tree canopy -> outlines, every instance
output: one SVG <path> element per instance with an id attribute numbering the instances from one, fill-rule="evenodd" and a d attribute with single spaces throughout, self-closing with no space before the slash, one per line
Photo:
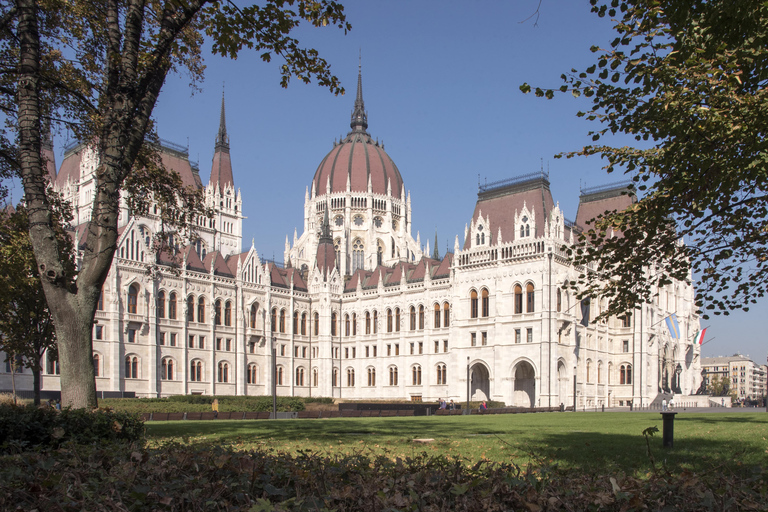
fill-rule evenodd
<path id="1" fill-rule="evenodd" d="M 597 62 L 583 70 L 574 69 L 562 75 L 563 85 L 558 89 L 534 88 L 524 83 L 520 90 L 549 98 L 559 91 L 589 98 L 591 109 L 577 114 L 602 126 L 590 132 L 594 144 L 564 155 L 568 157 L 598 155 L 607 161 L 606 171 L 627 173 L 640 199 L 626 211 L 606 212 L 593 221 L 573 252 L 575 264 L 594 266 L 596 272 L 582 274 L 583 295 L 601 294 L 612 300 L 608 314 L 620 314 L 651 300 L 655 287 L 697 277 L 696 299 L 704 314 L 728 314 L 732 309 L 747 309 L 767 292 L 768 282 L 768 166 L 766 140 L 768 129 L 768 4 L 758 0 L 729 1 L 723 0 L 591 0 L 593 13 L 612 18 L 617 35 L 608 48 L 592 47 Z M 616 133 L 634 137 L 637 147 L 615 147 L 602 141 Z M 614 279 L 593 279 L 608 274 Z"/>
<path id="2" fill-rule="evenodd" d="M 290 33 L 303 22 L 318 27 L 329 25 L 349 30 L 342 6 L 333 0 L 268 0 L 259 5 L 242 6 L 227 0 L 0 0 L 0 57 L 7 66 L 0 71 L 0 106 L 7 118 L 5 130 L 0 136 L 0 171 L 16 173 L 22 179 L 30 225 L 30 237 L 57 334 L 61 371 L 62 399 L 65 406 L 86 407 L 96 406 L 95 380 L 92 363 L 91 331 L 98 297 L 109 270 L 118 240 L 118 215 L 121 196 L 130 195 L 129 202 L 139 212 L 153 201 L 159 204 L 164 223 L 194 230 L 193 219 L 205 212 L 199 191 L 184 189 L 177 174 L 164 170 L 157 155 L 151 116 L 164 81 L 169 72 L 186 72 L 194 85 L 203 77 L 202 47 L 208 37 L 213 53 L 235 58 L 241 50 L 257 51 L 264 62 L 281 57 L 280 82 L 285 87 L 293 76 L 304 82 L 314 81 L 336 93 L 344 91 L 325 60 L 313 49 L 304 48 Z M 46 164 L 41 152 L 41 137 L 49 126 L 65 126 L 81 141 L 95 149 L 98 156 L 91 216 L 78 243 L 80 259 L 76 277 L 66 265 L 66 249 L 57 242 L 46 178 Z"/>

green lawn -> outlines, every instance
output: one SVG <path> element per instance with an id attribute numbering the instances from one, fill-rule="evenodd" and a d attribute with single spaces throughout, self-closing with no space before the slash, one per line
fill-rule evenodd
<path id="1" fill-rule="evenodd" d="M 768 413 L 709 414 L 679 413 L 675 422 L 675 445 L 673 450 L 662 449 L 662 422 L 659 413 L 550 413 L 477 416 L 391 418 L 354 418 L 311 420 L 205 421 L 147 422 L 147 430 L 152 445 L 173 441 L 207 442 L 230 444 L 244 449 L 255 448 L 288 452 L 311 451 L 326 454 L 388 454 L 394 457 L 403 457 L 422 452 L 461 457 L 473 462 L 481 459 L 525 465 L 529 462 L 553 464 L 575 469 L 625 472 L 642 474 L 651 469 L 642 430 L 656 425 L 660 431 L 651 440 L 651 448 L 657 464 L 665 464 L 671 470 L 686 468 L 702 471 L 721 466 L 734 469 L 768 465 Z M 434 442 L 423 444 L 413 443 L 418 438 L 433 438 Z"/>

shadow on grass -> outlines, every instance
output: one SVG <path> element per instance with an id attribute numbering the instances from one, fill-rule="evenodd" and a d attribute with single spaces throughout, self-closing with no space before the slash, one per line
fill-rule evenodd
<path id="1" fill-rule="evenodd" d="M 478 417 L 386 418 L 308 420 L 173 422 L 147 424 L 150 437 L 156 439 L 187 436 L 196 440 L 252 444 L 261 442 L 268 448 L 289 444 L 299 449 L 304 442 L 330 446 L 336 443 L 372 443 L 385 447 L 409 446 L 411 439 L 428 437 L 436 440 L 435 453 L 443 453 L 452 442 L 461 442 L 469 454 L 495 450 L 494 460 L 507 456 L 511 460 L 527 460 L 585 471 L 645 473 L 652 470 L 643 431 L 646 427 L 657 426 L 660 430 L 649 442 L 658 467 L 664 466 L 671 471 L 710 471 L 719 467 L 740 471 L 755 465 L 765 465 L 768 433 L 768 413 L 764 421 L 761 417 L 696 414 L 679 414 L 676 420 L 674 449 L 662 449 L 662 421 L 658 414 L 650 413 L 599 414 L 595 413 L 567 414 L 552 413 L 535 415 L 505 415 Z M 455 450 L 451 455 L 462 454 L 461 450 Z"/>

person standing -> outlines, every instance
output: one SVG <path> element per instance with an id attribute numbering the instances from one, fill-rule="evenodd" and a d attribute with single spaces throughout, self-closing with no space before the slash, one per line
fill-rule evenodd
<path id="1" fill-rule="evenodd" d="M 663 398 L 661 404 L 662 402 L 662 411 L 667 411 L 667 403 L 666 398 Z"/>

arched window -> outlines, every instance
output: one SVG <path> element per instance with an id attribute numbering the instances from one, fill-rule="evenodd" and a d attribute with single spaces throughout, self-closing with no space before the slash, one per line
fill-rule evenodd
<path id="1" fill-rule="evenodd" d="M 419 330 L 423 330 L 424 328 L 424 318 L 425 314 L 423 305 L 419 305 Z"/>
<path id="2" fill-rule="evenodd" d="M 388 308 L 386 311 L 387 315 L 387 332 L 390 333 L 393 331 L 393 319 L 392 310 Z"/>
<path id="3" fill-rule="evenodd" d="M 478 318 L 478 295 L 476 291 L 472 290 L 470 294 L 470 318 Z"/>
<path id="4" fill-rule="evenodd" d="M 410 330 L 413 331 L 416 329 L 416 311 L 414 306 L 411 306 L 409 312 L 410 312 L 409 316 L 410 320 Z"/>
<path id="5" fill-rule="evenodd" d="M 229 366 L 227 362 L 218 362 L 218 383 L 228 383 L 228 374 Z"/>
<path id="6" fill-rule="evenodd" d="M 98 353 L 94 353 L 93 355 L 93 359 L 94 373 L 97 377 L 101 375 L 101 359 L 99 354 Z"/>
<path id="7" fill-rule="evenodd" d="M 435 382 L 439 385 L 443 385 L 447 384 L 447 382 L 446 377 L 447 373 L 446 365 L 444 364 L 438 364 L 436 369 L 437 371 L 437 382 Z"/>
<path id="8" fill-rule="evenodd" d="M 168 305 L 168 318 L 173 320 L 177 319 L 177 296 L 175 292 L 171 292 L 169 296 Z"/>
<path id="9" fill-rule="evenodd" d="M 355 385 L 355 374 L 354 369 L 348 367 L 347 372 L 347 387 L 354 387 Z"/>
<path id="10" fill-rule="evenodd" d="M 305 375 L 305 371 L 303 367 L 297 367 L 295 371 L 295 385 L 300 386 L 304 386 Z"/>
<path id="11" fill-rule="evenodd" d="M 381 266 L 382 265 L 383 257 L 383 253 L 384 249 L 383 244 L 380 240 L 379 243 L 377 247 L 377 266 Z"/>
<path id="12" fill-rule="evenodd" d="M 222 307 L 221 300 L 216 300 L 215 303 L 215 318 L 214 316 L 215 325 L 220 326 L 222 323 Z"/>
<path id="13" fill-rule="evenodd" d="M 561 289 L 558 288 L 556 292 L 556 300 L 557 312 L 561 312 L 562 308 L 562 296 Z"/>
<path id="14" fill-rule="evenodd" d="M 449 327 L 450 325 L 450 306 L 448 302 L 445 302 L 443 306 L 443 327 Z"/>
<path id="15" fill-rule="evenodd" d="M 193 295 L 189 295 L 187 299 L 187 321 L 189 322 L 193 322 L 194 320 L 195 304 L 195 300 Z"/>
<path id="16" fill-rule="evenodd" d="M 165 305 L 166 299 L 164 291 L 160 291 L 157 296 L 156 303 L 156 312 L 157 318 L 165 318 Z"/>
<path id="17" fill-rule="evenodd" d="M 395 331 L 398 332 L 400 331 L 400 310 L 399 308 L 395 308 Z"/>
<path id="18" fill-rule="evenodd" d="M 597 382 L 598 384 L 602 384 L 603 382 L 602 383 L 603 378 L 602 377 L 602 363 L 603 362 L 599 361 L 597 367 Z"/>
<path id="19" fill-rule="evenodd" d="M 350 318 L 348 314 L 345 314 L 345 328 L 344 335 L 348 337 L 350 336 Z"/>
<path id="20" fill-rule="evenodd" d="M 371 318 L 370 313 L 366 311 L 365 314 L 365 334 L 370 334 L 371 332 Z"/>
<path id="21" fill-rule="evenodd" d="M 104 309 L 104 298 L 103 289 L 100 293 L 97 303 L 97 310 L 99 311 L 103 311 Z"/>
<path id="22" fill-rule="evenodd" d="M 313 387 L 317 387 L 318 385 L 318 369 L 316 368 L 314 368 L 312 372 L 312 385 Z"/>
<path id="23" fill-rule="evenodd" d="M 302 313 L 301 318 L 301 335 L 306 335 L 306 327 L 307 315 L 306 313 Z"/>
<path id="24" fill-rule="evenodd" d="M 373 334 L 377 334 L 378 330 L 378 314 L 376 310 L 374 310 L 373 313 Z"/>
<path id="25" fill-rule="evenodd" d="M 361 239 L 355 239 L 352 246 L 352 274 L 359 269 L 364 269 L 364 245 Z"/>
<path id="26" fill-rule="evenodd" d="M 441 309 L 439 304 L 435 304 L 434 307 L 434 328 L 440 328 L 441 326 Z"/>
<path id="27" fill-rule="evenodd" d="M 392 386 L 396 386 L 398 383 L 398 371 L 397 367 L 393 366 L 389 368 L 389 385 Z"/>
<path id="28" fill-rule="evenodd" d="M 276 385 L 280 385 L 281 387 L 283 384 L 283 373 L 284 371 L 282 366 L 278 366 L 276 370 Z"/>
<path id="29" fill-rule="evenodd" d="M 202 370 L 202 362 L 198 360 L 194 360 L 190 362 L 190 373 L 189 380 L 195 382 L 201 382 L 203 373 Z"/>
<path id="30" fill-rule="evenodd" d="M 249 324 L 250 328 L 254 329 L 256 328 L 257 320 L 258 303 L 253 303 L 250 308 L 249 320 Z"/>
<path id="31" fill-rule="evenodd" d="M 53 350 L 46 350 L 46 374 L 51 375 L 60 375 L 60 367 L 57 355 L 55 354 Z"/>
<path id="32" fill-rule="evenodd" d="M 522 288 L 520 285 L 515 285 L 514 290 L 514 310 L 515 314 L 521 314 L 523 311 Z"/>
<path id="33" fill-rule="evenodd" d="M 255 363 L 250 363 L 247 368 L 247 384 L 256 384 L 258 375 L 258 367 Z"/>
<path id="34" fill-rule="evenodd" d="M 412 385 L 421 385 L 422 371 L 422 369 L 420 365 L 414 365 L 412 368 Z"/>
<path id="35" fill-rule="evenodd" d="M 331 336 L 336 336 L 337 334 L 337 314 L 336 312 L 332 312 L 331 319 Z"/>
<path id="36" fill-rule="evenodd" d="M 620 384 L 632 384 L 632 372 L 631 365 L 622 365 L 620 368 Z"/>
<path id="37" fill-rule="evenodd" d="M 592 382 L 591 377 L 592 368 L 592 364 L 591 360 L 587 360 L 586 367 L 586 382 L 588 383 Z"/>
<path id="38" fill-rule="evenodd" d="M 205 323 L 205 298 L 201 295 L 198 299 L 197 314 L 197 321 L 200 323 Z"/>
<path id="39" fill-rule="evenodd" d="M 174 364 L 173 359 L 167 357 L 162 359 L 162 369 L 161 380 L 174 380 Z"/>
<path id="40" fill-rule="evenodd" d="M 299 332 L 299 314 L 297 310 L 295 310 L 293 314 L 293 334 L 298 334 Z"/>
<path id="41" fill-rule="evenodd" d="M 338 368 L 333 368 L 332 375 L 332 387 L 337 387 L 338 385 L 338 377 L 339 379 L 338 372 Z"/>
<path id="42" fill-rule="evenodd" d="M 125 358 L 125 378 L 130 379 L 139 379 L 139 369 L 138 358 L 137 356 L 127 355 Z"/>
<path id="43" fill-rule="evenodd" d="M 489 293 L 487 289 L 483 288 L 481 293 L 482 301 L 482 317 L 488 317 L 489 315 Z"/>
<path id="44" fill-rule="evenodd" d="M 355 336 L 356 334 L 356 324 L 357 322 L 356 313 L 353 313 L 352 318 L 352 335 Z"/>
<path id="45" fill-rule="evenodd" d="M 319 315 L 316 311 L 316 313 L 314 313 L 314 319 L 313 334 L 316 336 L 320 335 L 319 334 Z"/>
<path id="46" fill-rule="evenodd" d="M 367 386 L 372 387 L 376 385 L 376 373 L 375 368 L 368 368 L 367 372 L 368 380 Z"/>
<path id="47" fill-rule="evenodd" d="M 128 294 L 128 300 L 127 305 L 128 313 L 133 314 L 137 314 L 138 310 L 138 298 L 139 290 L 138 285 L 134 284 L 129 285 Z"/>
<path id="48" fill-rule="evenodd" d="M 277 332 L 278 323 L 277 325 L 277 309 L 273 308 L 271 312 L 271 329 L 272 333 Z"/>
<path id="49" fill-rule="evenodd" d="M 527 312 L 530 313 L 534 312 L 534 297 L 535 299 L 534 291 L 534 287 L 532 283 L 528 283 L 526 287 L 526 294 Z"/>
<path id="50" fill-rule="evenodd" d="M 285 333 L 286 331 L 286 313 L 285 309 L 281 309 L 280 312 L 279 328 L 281 333 Z"/>
<path id="51" fill-rule="evenodd" d="M 225 304 L 224 317 L 224 325 L 227 326 L 231 326 L 232 324 L 232 305 L 231 301 L 227 301 Z"/>

